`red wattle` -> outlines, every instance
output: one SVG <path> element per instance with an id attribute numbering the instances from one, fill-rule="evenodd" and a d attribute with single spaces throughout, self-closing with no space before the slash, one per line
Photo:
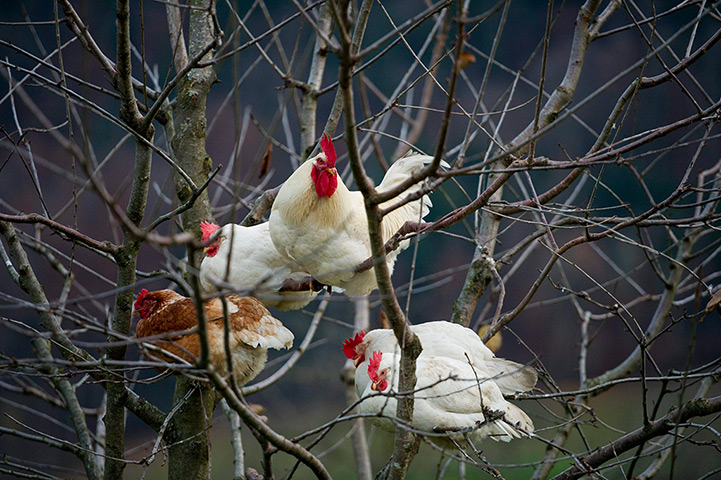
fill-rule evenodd
<path id="1" fill-rule="evenodd" d="M 324 169 L 314 168 L 311 172 L 311 177 L 314 182 L 317 195 L 321 197 L 331 197 L 337 188 L 337 175 L 334 169 Z"/>
<path id="2" fill-rule="evenodd" d="M 337 188 L 337 174 L 334 168 L 328 175 L 329 179 L 329 184 L 327 192 L 327 196 L 329 197 L 333 195 Z"/>

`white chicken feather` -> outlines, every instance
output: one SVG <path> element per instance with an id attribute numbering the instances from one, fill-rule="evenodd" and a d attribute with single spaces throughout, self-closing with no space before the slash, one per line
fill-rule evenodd
<path id="1" fill-rule="evenodd" d="M 445 357 L 426 356 L 417 358 L 416 369 L 417 382 L 414 394 L 414 406 L 411 428 L 427 433 L 430 440 L 446 450 L 456 448 L 451 438 L 461 447 L 466 444 L 462 433 L 467 433 L 471 442 L 475 443 L 489 437 L 498 441 L 507 441 L 532 433 L 534 429 L 533 422 L 524 411 L 504 398 L 500 388 L 493 380 L 486 379 L 468 363 Z M 361 395 L 359 409 L 362 414 L 372 414 L 368 419 L 378 427 L 388 431 L 395 431 L 398 387 L 398 369 L 400 358 L 399 354 L 375 352 L 365 373 L 370 380 Z M 391 394 L 378 396 L 377 392 Z"/>
<path id="2" fill-rule="evenodd" d="M 321 283 L 340 287 L 349 295 L 365 295 L 378 287 L 373 269 L 357 273 L 353 270 L 371 256 L 367 217 L 361 192 L 348 190 L 335 171 L 335 150 L 328 136 L 323 138 L 321 154 L 306 161 L 284 182 L 273 204 L 269 222 L 272 241 L 280 252 L 295 261 Z M 429 213 L 432 203 L 427 195 L 387 214 L 382 221 L 382 236 L 385 243 L 406 221 L 419 221 Z M 376 191 L 381 192 L 387 191 L 433 160 L 430 156 L 414 154 L 400 159 L 392 164 Z M 400 250 L 396 249 L 385 257 L 391 274 Z M 419 182 L 408 189 L 402 196 L 417 192 L 423 185 Z M 399 201 L 402 197 L 396 197 L 379 206 L 385 209 Z M 407 247 L 408 241 L 401 243 L 401 249 Z M 448 167 L 447 162 L 442 162 L 443 166 Z"/>
<path id="3" fill-rule="evenodd" d="M 492 379 L 503 394 L 511 395 L 520 392 L 530 391 L 537 383 L 537 374 L 535 369 L 503 358 L 498 358 L 481 340 L 478 334 L 472 330 L 461 325 L 446 321 L 433 321 L 409 326 L 414 334 L 418 336 L 423 348 L 419 358 L 442 357 L 472 365 L 480 377 Z M 389 329 L 376 329 L 349 339 L 343 344 L 344 352 L 354 363 L 358 367 L 355 374 L 356 390 L 359 395 L 364 391 L 370 382 L 367 372 L 371 352 L 378 351 L 391 354 L 400 353 L 400 349 L 393 331 Z"/>
<path id="4" fill-rule="evenodd" d="M 227 224 L 222 227 L 203 221 L 203 242 L 211 242 L 205 249 L 206 254 L 200 266 L 200 282 L 203 289 L 209 292 L 218 292 L 218 285 L 224 281 L 243 293 L 255 296 L 266 305 L 283 311 L 301 309 L 314 299 L 318 292 L 309 291 L 291 291 L 277 292 L 287 278 L 298 282 L 309 275 L 295 263 L 279 253 L 271 240 L 268 222 L 248 227 L 235 224 Z M 231 270 L 227 271 L 229 262 Z"/>

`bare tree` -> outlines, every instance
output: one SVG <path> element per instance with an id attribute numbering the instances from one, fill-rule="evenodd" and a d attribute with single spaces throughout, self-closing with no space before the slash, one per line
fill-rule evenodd
<path id="1" fill-rule="evenodd" d="M 719 54 L 721 11 L 708 0 L 640 4 L 627 0 L 572 2 L 433 2 L 329 1 L 283 3 L 200 0 L 115 3 L 59 0 L 52 5 L 17 1 L 0 21 L 0 68 L 6 87 L 1 95 L 0 250 L 5 268 L 0 276 L 1 473 L 15 477 L 111 479 L 159 474 L 173 479 L 214 478 L 222 471 L 236 478 L 336 478 L 349 475 L 346 458 L 352 449 L 357 476 L 399 479 L 412 475 L 442 478 L 457 464 L 457 477 L 536 478 L 712 478 L 721 471 L 716 462 L 697 460 L 719 456 L 719 280 L 721 172 Z M 363 193 L 373 255 L 356 270 L 374 269 L 379 291 L 362 299 L 327 292 L 302 312 L 274 312 L 297 336 L 294 352 L 269 361 L 265 377 L 240 388 L 209 364 L 205 335 L 196 363 L 151 360 L 141 354 L 131 319 L 133 298 L 139 289 L 176 288 L 202 305 L 198 269 L 202 257 L 201 220 L 250 225 L 265 221 L 283 179 L 315 151 L 322 133 L 334 136 L 343 180 Z M 423 347 L 409 326 L 429 320 L 448 320 L 480 332 L 484 341 L 503 334 L 502 356 L 534 366 L 542 375 L 536 390 L 515 397 L 537 426 L 528 438 L 440 452 L 427 433 L 413 428 L 416 361 Z M 339 341 L 369 327 L 381 311 L 403 348 L 394 435 L 367 429 L 353 388 L 354 366 L 344 364 Z M 380 221 L 395 207 L 429 194 L 435 203 L 428 222 L 408 222 L 385 244 Z M 411 150 L 429 153 L 434 161 L 389 192 L 374 188 L 389 163 Z M 382 257 L 411 239 L 392 277 Z M 218 444 L 230 441 L 232 456 L 217 453 Z M 422 191 L 404 196 L 405 189 L 421 180 Z"/>

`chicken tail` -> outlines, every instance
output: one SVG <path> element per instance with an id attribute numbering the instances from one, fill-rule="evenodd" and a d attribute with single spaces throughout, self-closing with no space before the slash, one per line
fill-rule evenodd
<path id="1" fill-rule="evenodd" d="M 521 392 L 526 392 L 532 390 L 537 382 L 537 373 L 534 368 L 501 358 L 493 358 L 488 360 L 485 365 L 492 379 L 500 388 L 502 393 L 509 395 Z"/>
<path id="2" fill-rule="evenodd" d="M 503 417 L 498 419 L 493 422 L 492 427 L 488 429 L 488 436 L 494 440 L 499 441 L 507 442 L 515 438 L 525 437 L 534 432 L 534 426 L 532 421 L 525 412 L 515 405 L 508 402 L 505 408 Z"/>
<path id="3" fill-rule="evenodd" d="M 386 191 L 405 180 L 410 176 L 419 171 L 426 165 L 430 164 L 433 160 L 432 156 L 415 153 L 412 153 L 397 160 L 390 166 L 378 188 L 378 192 Z M 412 193 L 420 189 L 422 182 L 418 182 L 407 189 L 405 194 Z M 441 159 L 441 166 L 445 168 L 450 168 L 450 165 Z"/>
<path id="4" fill-rule="evenodd" d="M 424 195 L 421 199 L 413 201 L 389 213 L 384 220 L 383 225 L 384 241 L 389 238 L 407 221 L 417 222 L 428 214 L 433 204 L 428 195 Z M 416 153 L 413 153 L 399 159 L 391 165 L 377 189 L 378 192 L 388 191 L 405 180 L 410 176 L 419 171 L 426 165 L 433 161 L 433 157 Z M 397 203 L 400 199 L 420 190 L 423 185 L 422 181 L 411 186 L 399 196 L 383 203 L 380 208 L 385 208 Z M 447 162 L 441 160 L 441 166 L 445 168 L 451 168 Z"/>

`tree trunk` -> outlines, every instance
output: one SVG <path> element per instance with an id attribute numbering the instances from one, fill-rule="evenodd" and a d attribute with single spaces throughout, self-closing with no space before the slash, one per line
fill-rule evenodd
<path id="1" fill-rule="evenodd" d="M 176 443 L 169 449 L 169 480 L 211 479 L 211 469 L 208 431 L 212 423 L 212 413 L 215 401 L 211 387 L 197 384 L 184 377 L 178 377 L 175 390 L 174 405 L 181 401 L 185 402 L 178 410 L 173 419 L 175 438 L 168 439 Z M 212 67 L 193 68 L 179 84 L 174 121 L 174 135 L 171 142 L 173 153 L 178 166 L 186 172 L 197 188 L 209 177 L 213 162 L 206 152 L 205 145 L 207 123 L 206 104 L 209 91 L 216 78 Z M 213 0 L 192 0 L 191 4 L 188 49 L 188 56 L 191 60 L 215 39 L 214 23 L 210 13 L 216 7 Z M 200 237 L 200 221 L 212 219 L 208 194 L 204 191 L 197 199 L 192 207 L 181 214 L 183 229 Z M 176 193 L 181 204 L 186 202 L 194 195 L 193 187 L 176 174 Z M 188 264 L 200 265 L 202 252 L 198 251 L 194 262 Z M 202 60 L 210 60 L 213 54 L 212 49 Z"/>

